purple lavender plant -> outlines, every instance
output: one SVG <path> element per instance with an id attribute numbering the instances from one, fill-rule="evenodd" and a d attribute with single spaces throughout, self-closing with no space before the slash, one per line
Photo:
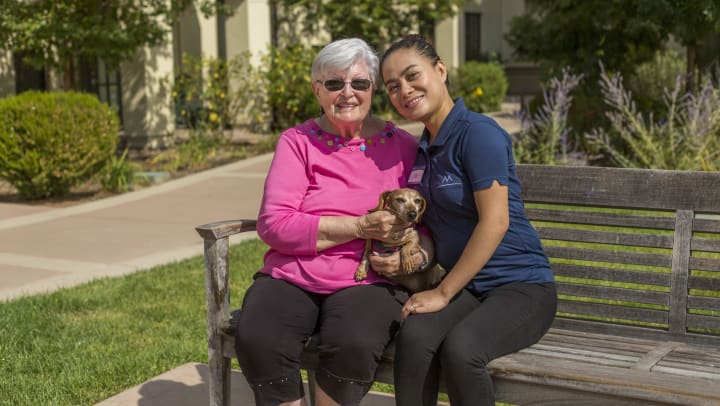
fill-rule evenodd
<path id="1" fill-rule="evenodd" d="M 521 130 L 517 136 L 515 150 L 518 161 L 525 163 L 548 164 L 568 163 L 568 155 L 571 148 L 568 141 L 568 135 L 571 130 L 567 123 L 567 117 L 572 101 L 571 91 L 582 81 L 583 75 L 575 75 L 565 68 L 560 79 L 552 78 L 547 87 L 543 89 L 544 103 L 533 116 L 522 109 L 517 115 L 521 122 Z"/>
<path id="2" fill-rule="evenodd" d="M 709 78 L 697 93 L 683 93 L 685 79 L 679 75 L 673 89 L 664 89 L 664 101 L 667 107 L 667 115 L 657 120 L 650 113 L 647 118 L 637 111 L 630 91 L 624 89 L 621 74 L 609 75 L 601 64 L 601 76 L 600 83 L 605 102 L 613 109 L 606 114 L 610 121 L 610 129 L 597 128 L 587 135 L 588 140 L 595 144 L 620 166 L 642 168 L 692 170 L 717 170 L 720 165 L 720 90 Z"/>

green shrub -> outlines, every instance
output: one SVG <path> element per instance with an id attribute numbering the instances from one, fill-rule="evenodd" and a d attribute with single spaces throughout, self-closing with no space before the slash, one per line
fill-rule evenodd
<path id="1" fill-rule="evenodd" d="M 678 77 L 685 75 L 686 71 L 686 64 L 684 56 L 673 50 L 657 52 L 653 60 L 639 65 L 633 74 L 627 79 L 627 87 L 632 93 L 637 103 L 638 109 L 642 112 L 648 113 L 652 112 L 656 117 L 667 112 L 664 101 L 666 92 L 675 88 Z"/>
<path id="2" fill-rule="evenodd" d="M 50 93 L 27 92 L 0 100 L 0 177 L 12 184 L 24 198 L 33 199 L 64 196 L 70 189 L 96 175 L 115 152 L 118 141 L 119 122 L 115 112 L 92 95 L 74 92 Z"/>
<path id="3" fill-rule="evenodd" d="M 481 112 L 488 112 L 499 111 L 508 88 L 508 80 L 501 65 L 494 62 L 487 63 L 474 61 L 468 61 L 453 71 L 450 80 L 452 94 L 463 98 L 466 105 L 470 110 Z"/>
<path id="4" fill-rule="evenodd" d="M 128 150 L 126 149 L 120 157 L 113 155 L 100 172 L 100 182 L 103 190 L 114 193 L 123 193 L 132 189 L 135 177 L 138 171 L 137 166 L 126 160 Z"/>
<path id="5" fill-rule="evenodd" d="M 320 113 L 320 107 L 312 90 L 310 73 L 312 62 L 317 52 L 310 48 L 298 43 L 288 45 L 283 48 L 272 47 L 268 54 L 264 56 L 264 65 L 268 67 L 265 78 L 268 91 L 269 103 L 273 116 L 272 129 L 277 130 L 283 130 L 316 116 Z"/>

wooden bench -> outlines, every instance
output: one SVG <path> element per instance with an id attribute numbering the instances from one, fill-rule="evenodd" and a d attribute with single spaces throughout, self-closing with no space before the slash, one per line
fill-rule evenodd
<path id="1" fill-rule="evenodd" d="M 490 362 L 498 400 L 519 404 L 611 405 L 634 404 L 720 405 L 720 173 L 529 165 L 518 166 L 528 215 L 540 234 L 556 275 L 560 297 L 558 315 L 552 329 L 534 346 Z M 229 405 L 230 358 L 234 356 L 228 281 L 228 236 L 255 229 L 255 220 L 235 220 L 204 225 L 196 228 L 204 239 L 207 280 L 207 304 L 210 381 L 210 405 Z M 387 350 L 375 380 L 392 384 L 392 344 Z M 311 343 L 303 357 L 303 366 L 312 372 L 318 359 Z"/>

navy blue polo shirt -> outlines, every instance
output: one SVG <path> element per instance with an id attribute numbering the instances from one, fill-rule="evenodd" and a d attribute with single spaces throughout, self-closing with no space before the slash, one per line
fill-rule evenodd
<path id="1" fill-rule="evenodd" d="M 517 176 L 510 135 L 491 118 L 467 109 L 461 99 L 457 99 L 453 108 L 442 125 L 433 143 L 428 145 L 429 135 L 426 128 L 421 138 L 417 158 L 408 182 L 410 186 L 421 192 L 429 203 L 422 219 L 429 228 L 434 238 L 437 259 L 446 270 L 451 271 L 458 260 L 478 221 L 478 217 L 473 192 L 490 187 L 494 180 L 508 187 L 509 203 L 509 227 L 499 246 L 485 266 L 466 287 L 477 295 L 501 285 L 512 282 L 546 283 L 555 281 L 548 260 L 542 248 L 539 236 L 525 215 L 520 183 Z"/>

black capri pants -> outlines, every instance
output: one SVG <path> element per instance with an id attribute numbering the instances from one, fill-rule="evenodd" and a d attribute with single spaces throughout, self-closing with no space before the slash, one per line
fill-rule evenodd
<path id="1" fill-rule="evenodd" d="M 397 406 L 435 406 L 437 402 L 440 369 L 447 387 L 450 401 L 453 406 L 495 406 L 493 385 L 486 366 L 491 360 L 529 346 L 539 341 L 549 328 L 554 318 L 557 306 L 557 295 L 554 283 L 537 284 L 525 283 L 509 283 L 477 297 L 464 288 L 445 308 L 436 313 L 412 314 L 406 319 L 398 334 L 395 354 L 394 377 Z"/>
<path id="2" fill-rule="evenodd" d="M 319 367 L 316 374 L 317 384 L 335 401 L 344 406 L 358 405 L 373 383 L 375 371 L 385 348 L 398 330 L 402 306 L 409 294 L 402 288 L 387 284 L 359 285 L 326 295 L 306 291 L 290 283 L 259 273 L 246 293 L 235 336 L 235 346 L 242 371 L 254 393 L 256 406 L 273 406 L 305 397 L 299 369 L 301 352 L 306 341 L 316 331 L 319 335 Z"/>

